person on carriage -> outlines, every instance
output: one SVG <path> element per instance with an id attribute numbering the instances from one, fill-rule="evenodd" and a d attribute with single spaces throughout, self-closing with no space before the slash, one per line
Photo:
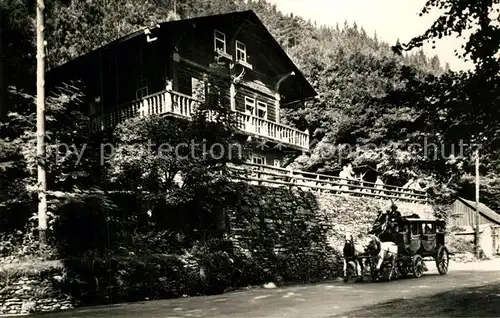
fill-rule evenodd
<path id="1" fill-rule="evenodd" d="M 402 215 L 398 209 L 398 206 L 393 203 L 392 203 L 390 208 L 391 209 L 387 211 L 388 214 L 390 219 L 395 219 L 397 220 L 401 218 L 402 216 Z"/>
<path id="2" fill-rule="evenodd" d="M 373 224 L 372 228 L 369 233 L 377 236 L 381 239 L 389 241 L 394 241 L 393 235 L 397 230 L 399 224 L 402 217 L 401 213 L 398 211 L 398 207 L 393 203 L 392 203 L 389 210 L 385 211 L 380 211 L 379 214 Z"/>
<path id="3" fill-rule="evenodd" d="M 385 236 L 386 231 L 387 233 L 387 228 L 389 224 L 389 215 L 387 211 L 384 211 L 380 210 L 378 215 L 373 224 L 371 229 L 368 233 L 376 236 L 380 238 L 381 236 Z"/>
<path id="4" fill-rule="evenodd" d="M 389 225 L 392 231 L 397 231 L 398 228 L 403 218 L 402 215 L 398 209 L 397 204 L 396 206 L 393 202 L 390 208 L 390 211 L 387 212 L 389 220 L 388 219 Z"/>

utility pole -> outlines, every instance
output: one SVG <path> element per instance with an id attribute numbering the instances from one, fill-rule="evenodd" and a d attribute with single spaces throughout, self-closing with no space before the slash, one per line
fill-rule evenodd
<path id="1" fill-rule="evenodd" d="M 480 236 L 479 223 L 480 219 L 479 208 L 479 191 L 480 187 L 479 184 L 480 180 L 479 173 L 479 147 L 475 152 L 475 207 L 475 245 L 476 257 L 479 258 L 480 254 L 480 244 L 479 246 Z"/>
<path id="2" fill-rule="evenodd" d="M 41 255 L 46 244 L 47 216 L 47 209 L 46 192 L 47 188 L 46 177 L 45 162 L 46 158 L 45 153 L 45 102 L 44 79 L 45 75 L 44 32 L 44 19 L 43 15 L 44 7 L 44 0 L 37 0 L 36 5 L 36 12 L 37 52 L 37 96 L 36 100 L 37 116 L 37 145 L 36 152 L 38 181 L 37 179 L 38 193 L 38 224 L 40 249 Z"/>

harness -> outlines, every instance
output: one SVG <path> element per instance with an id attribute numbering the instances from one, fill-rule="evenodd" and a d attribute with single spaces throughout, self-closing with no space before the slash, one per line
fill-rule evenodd
<path id="1" fill-rule="evenodd" d="M 381 245 L 381 241 L 378 239 L 379 240 L 375 240 L 375 247 L 376 251 L 377 251 L 375 255 L 378 255 L 383 251 L 387 252 L 392 253 L 390 250 L 386 249 L 382 249 Z M 396 246 L 397 248 L 397 245 Z"/>

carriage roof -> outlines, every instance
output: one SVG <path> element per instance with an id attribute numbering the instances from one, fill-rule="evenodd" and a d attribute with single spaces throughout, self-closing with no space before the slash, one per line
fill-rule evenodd
<path id="1" fill-rule="evenodd" d="M 407 218 L 403 217 L 402 220 L 403 223 L 410 224 L 421 224 L 421 225 L 425 223 L 429 224 L 435 224 L 441 226 L 446 226 L 446 221 L 442 219 L 438 219 L 426 218 L 425 219 L 419 218 Z"/>
<path id="2" fill-rule="evenodd" d="M 440 219 L 433 219 L 427 218 L 429 219 L 415 218 L 404 218 L 403 216 L 403 219 L 409 222 L 418 223 L 438 223 L 445 222 L 444 220 Z"/>

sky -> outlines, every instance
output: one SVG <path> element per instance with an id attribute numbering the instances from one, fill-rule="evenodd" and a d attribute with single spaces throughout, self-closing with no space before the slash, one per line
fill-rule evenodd
<path id="1" fill-rule="evenodd" d="M 334 26 L 338 23 L 341 28 L 346 20 L 351 26 L 354 21 L 359 27 L 363 27 L 369 35 L 377 34 L 378 39 L 394 45 L 399 37 L 402 44 L 408 41 L 413 37 L 420 35 L 433 23 L 438 13 L 424 15 L 420 18 L 419 13 L 427 0 L 268 0 L 272 3 L 276 4 L 278 9 L 284 13 L 292 13 L 305 19 L 315 21 L 320 25 Z M 465 70 L 471 68 L 471 62 L 465 62 L 454 56 L 454 50 L 459 49 L 465 41 L 453 35 L 436 41 L 436 48 L 432 50 L 432 44 L 424 44 L 423 49 L 428 56 L 438 55 L 442 65 L 448 62 L 452 70 Z"/>

